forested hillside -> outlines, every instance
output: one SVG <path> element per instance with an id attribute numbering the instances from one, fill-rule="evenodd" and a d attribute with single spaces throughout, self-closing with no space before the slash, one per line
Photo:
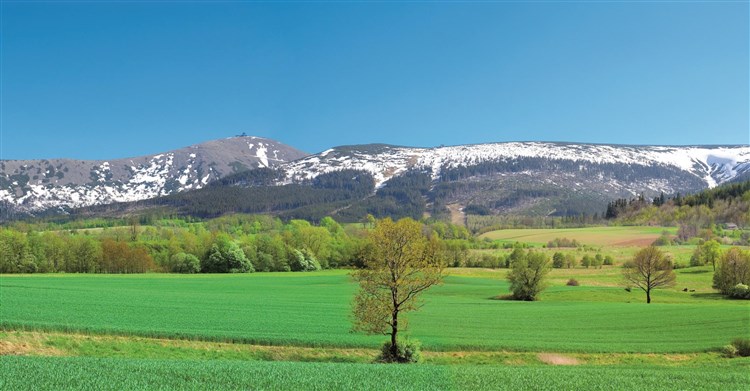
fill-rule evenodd
<path id="1" fill-rule="evenodd" d="M 685 196 L 678 194 L 669 197 L 662 194 L 653 198 L 649 198 L 642 195 L 629 199 L 620 199 L 610 202 L 605 213 L 605 217 L 613 222 L 638 225 L 684 225 L 698 227 L 707 227 L 713 224 L 731 224 L 736 225 L 740 228 L 747 227 L 750 222 L 750 180 L 739 182 L 731 183 Z"/>

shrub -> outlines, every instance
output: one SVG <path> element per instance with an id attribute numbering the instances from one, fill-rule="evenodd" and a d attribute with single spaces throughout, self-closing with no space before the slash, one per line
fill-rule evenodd
<path id="1" fill-rule="evenodd" d="M 385 363 L 418 363 L 422 361 L 421 348 L 421 343 L 417 340 L 406 339 L 401 341 L 397 341 L 397 352 L 394 354 L 391 350 L 391 345 L 390 341 L 385 342 L 382 347 L 380 356 L 379 354 L 377 361 Z"/>
<path id="2" fill-rule="evenodd" d="M 738 350 L 734 345 L 730 344 L 722 347 L 721 350 L 722 355 L 728 358 L 732 358 L 737 356 L 738 354 Z"/>
<path id="3" fill-rule="evenodd" d="M 742 357 L 746 357 L 750 356 L 750 339 L 746 338 L 737 338 L 732 341 L 732 345 L 737 349 L 737 354 Z"/>
<path id="4" fill-rule="evenodd" d="M 571 240 L 567 238 L 556 238 L 553 240 L 548 242 L 546 246 L 546 247 L 550 248 L 563 247 L 575 248 L 581 246 L 581 244 L 576 240 L 575 239 Z"/>
<path id="5" fill-rule="evenodd" d="M 614 263 L 613 257 L 610 255 L 606 255 L 604 258 L 603 264 L 606 265 L 613 265 Z"/>
<path id="6" fill-rule="evenodd" d="M 579 286 L 579 282 L 575 279 L 572 278 L 568 280 L 566 284 L 568 286 Z"/>
<path id="7" fill-rule="evenodd" d="M 736 299 L 750 299 L 750 288 L 747 284 L 739 284 L 735 285 L 729 293 L 729 296 Z"/>
<path id="8" fill-rule="evenodd" d="M 674 244 L 668 232 L 663 232 L 661 236 L 655 240 L 652 244 L 654 246 L 668 246 Z"/>

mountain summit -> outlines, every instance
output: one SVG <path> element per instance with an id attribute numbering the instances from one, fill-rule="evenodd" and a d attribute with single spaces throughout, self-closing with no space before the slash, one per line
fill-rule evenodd
<path id="1" fill-rule="evenodd" d="M 66 159 L 22 160 L 0 160 L 0 199 L 7 207 L 22 211 L 38 211 L 53 208 L 73 208 L 94 205 L 142 200 L 184 191 L 202 188 L 210 182 L 232 173 L 262 167 L 275 167 L 283 163 L 303 157 L 306 153 L 273 140 L 250 136 L 239 136 L 211 141 L 159 154 L 132 158 L 93 161 Z"/>

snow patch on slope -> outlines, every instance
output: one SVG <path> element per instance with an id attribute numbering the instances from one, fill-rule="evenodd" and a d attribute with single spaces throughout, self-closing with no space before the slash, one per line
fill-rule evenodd
<path id="1" fill-rule="evenodd" d="M 344 152 L 335 148 L 283 165 L 287 175 L 284 183 L 311 179 L 321 174 L 343 169 L 367 170 L 374 176 L 377 187 L 381 186 L 389 179 L 411 169 L 430 170 L 434 179 L 439 178 L 442 169 L 470 166 L 489 161 L 508 161 L 520 158 L 542 158 L 575 161 L 583 163 L 640 165 L 645 166 L 659 165 L 673 167 L 689 172 L 703 179 L 709 188 L 730 180 L 750 166 L 750 147 L 745 146 L 729 147 L 659 147 L 568 144 L 533 142 L 501 143 L 428 148 L 389 147 L 375 152 L 363 152 L 355 150 Z"/>

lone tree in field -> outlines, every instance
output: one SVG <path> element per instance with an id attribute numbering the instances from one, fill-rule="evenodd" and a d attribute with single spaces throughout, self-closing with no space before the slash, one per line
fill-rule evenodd
<path id="1" fill-rule="evenodd" d="M 399 352 L 398 333 L 406 328 L 406 322 L 403 316 L 406 312 L 417 310 L 420 306 L 418 299 L 419 295 L 434 285 L 441 283 L 443 277 L 444 263 L 440 254 L 440 244 L 436 238 L 428 238 L 423 231 L 423 225 L 409 218 L 394 222 L 389 218 L 379 221 L 368 237 L 371 249 L 364 260 L 364 267 L 354 272 L 353 277 L 359 284 L 359 289 L 354 300 L 353 312 L 354 316 L 354 330 L 375 334 L 390 335 L 390 346 L 384 348 L 383 361 L 406 362 L 410 360 Z"/>
<path id="2" fill-rule="evenodd" d="M 627 282 L 643 290 L 646 294 L 646 299 L 647 303 L 651 303 L 651 289 L 664 288 L 674 286 L 676 278 L 670 259 L 657 247 L 651 246 L 642 249 L 635 255 L 631 265 L 627 265 L 623 270 L 624 277 Z"/>
<path id="3" fill-rule="evenodd" d="M 514 299 L 518 300 L 531 301 L 537 300 L 537 296 L 546 288 L 545 278 L 550 269 L 550 261 L 545 253 L 530 251 L 522 257 L 514 261 L 511 266 L 512 270 L 508 273 L 507 278 L 510 283 L 510 287 Z"/>

